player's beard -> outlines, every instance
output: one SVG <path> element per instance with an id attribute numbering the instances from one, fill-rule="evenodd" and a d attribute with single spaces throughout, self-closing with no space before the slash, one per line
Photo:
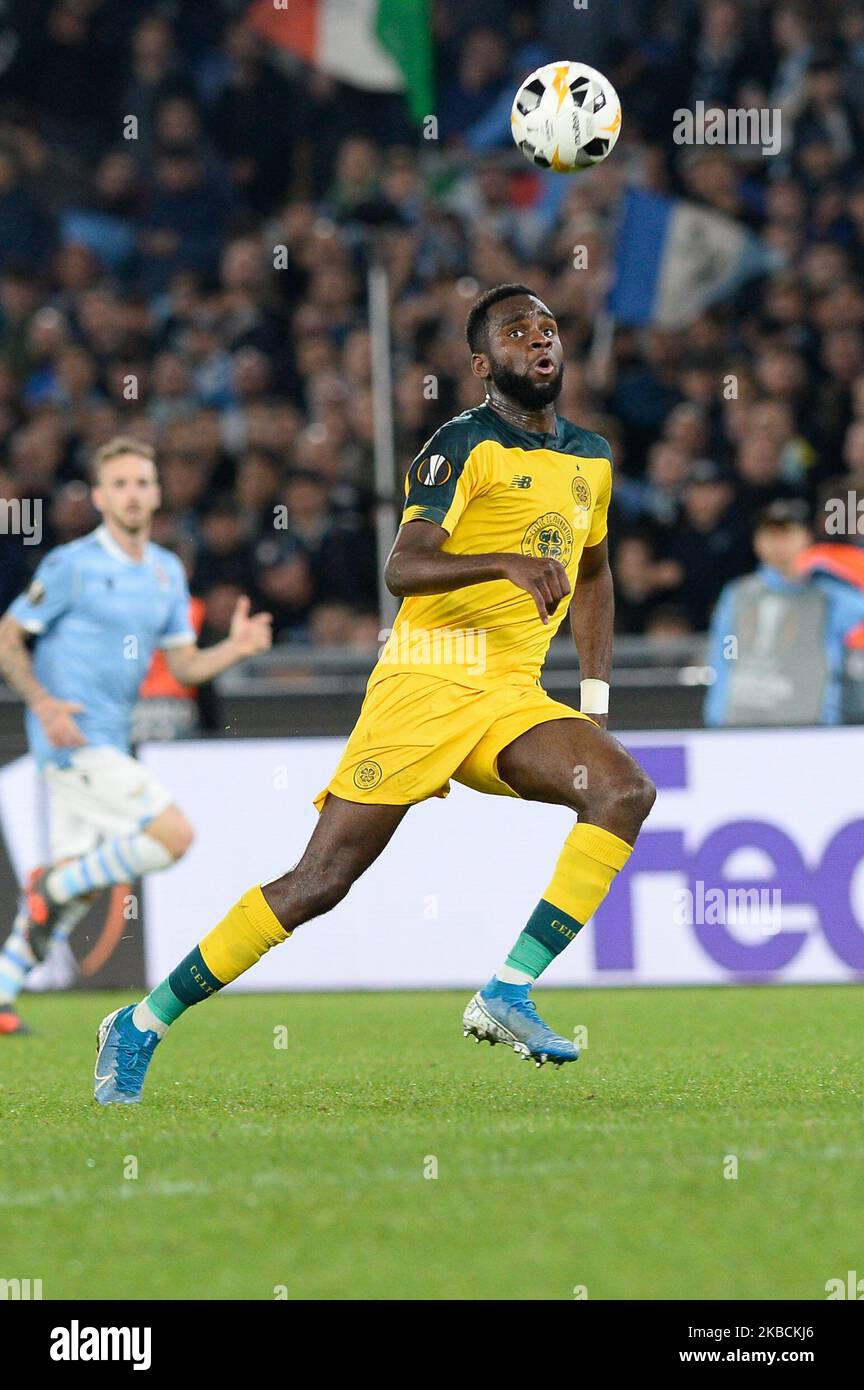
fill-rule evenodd
<path id="1" fill-rule="evenodd" d="M 563 383 L 563 362 L 553 377 L 534 381 L 525 373 L 519 373 L 494 361 L 490 360 L 492 380 L 499 392 L 524 409 L 533 410 L 542 408 L 557 399 L 561 391 Z"/>
<path id="2" fill-rule="evenodd" d="M 114 519 L 117 525 L 130 536 L 136 536 L 149 530 L 152 519 L 152 513 L 141 510 L 136 513 L 121 515 L 116 515 Z"/>

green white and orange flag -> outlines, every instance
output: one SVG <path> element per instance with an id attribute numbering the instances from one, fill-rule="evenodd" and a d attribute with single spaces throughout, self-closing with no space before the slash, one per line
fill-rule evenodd
<path id="1" fill-rule="evenodd" d="M 248 23 L 272 43 L 291 52 L 347 84 L 373 91 L 388 92 L 404 91 L 412 118 L 419 123 L 433 110 L 433 84 L 431 0 L 255 0 L 248 13 Z"/>

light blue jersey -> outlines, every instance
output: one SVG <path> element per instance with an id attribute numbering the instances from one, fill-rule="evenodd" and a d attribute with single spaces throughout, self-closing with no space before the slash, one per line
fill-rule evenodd
<path id="1" fill-rule="evenodd" d="M 820 720 L 825 725 L 838 725 L 842 718 L 842 687 L 846 650 L 845 641 L 850 632 L 864 621 L 864 593 L 851 585 L 819 572 L 796 580 L 787 580 L 778 571 L 761 564 L 756 572 L 766 587 L 779 594 L 805 593 L 809 587 L 819 590 L 827 599 L 825 623 L 822 635 L 824 656 L 828 673 Z M 735 594 L 743 580 L 729 582 L 720 594 L 711 619 L 709 661 L 716 674 L 715 682 L 709 687 L 704 706 L 704 722 L 710 727 L 720 727 L 726 722 L 730 691 L 732 663 L 726 656 L 724 648 L 728 636 L 735 635 Z"/>
<path id="2" fill-rule="evenodd" d="M 171 552 L 149 543 L 139 563 L 125 553 L 103 525 L 84 538 L 56 548 L 41 562 L 27 591 L 13 602 L 8 612 L 29 632 L 37 636 L 33 665 L 35 676 L 52 696 L 81 704 L 84 711 L 73 716 L 89 746 L 108 745 L 128 751 L 132 711 L 155 650 L 197 642 L 189 620 L 189 593 L 181 561 Z M 68 764 L 71 750 L 53 748 L 33 713 L 26 713 L 29 747 L 41 767 L 47 763 Z"/>

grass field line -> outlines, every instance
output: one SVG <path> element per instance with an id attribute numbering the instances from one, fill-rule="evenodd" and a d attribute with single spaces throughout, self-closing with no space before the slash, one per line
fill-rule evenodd
<path id="1" fill-rule="evenodd" d="M 236 1193 L 237 1173 L 226 1175 L 224 1182 L 196 1179 L 175 1179 L 131 1180 L 99 1189 L 53 1186 L 34 1191 L 0 1191 L 0 1208 L 8 1210 L 109 1201 L 125 1202 L 133 1199 L 213 1196 L 228 1190 Z M 413 1186 L 423 1182 L 419 1162 L 416 1169 L 389 1165 L 370 1166 L 351 1172 L 350 1186 L 367 1186 L 388 1183 L 409 1183 Z M 243 1176 L 247 1189 L 292 1188 L 309 1193 L 309 1174 L 294 1176 L 286 1172 L 265 1170 Z M 861 1161 L 864 1157 L 864 1148 L 832 1144 L 820 1150 L 801 1151 L 795 1156 L 812 1162 Z M 541 1178 L 561 1176 L 572 1173 L 571 1161 L 526 1162 L 523 1157 L 519 1164 L 520 1175 Z M 740 1149 L 736 1155 L 741 1162 L 760 1163 L 789 1159 L 788 1149 Z M 676 1165 L 715 1165 L 723 1160 L 717 1151 L 709 1153 L 676 1155 Z M 314 1177 L 315 1190 L 320 1190 L 329 1185 L 345 1190 L 346 1180 L 343 1172 L 325 1173 L 319 1170 Z M 483 1178 L 512 1176 L 513 1164 L 501 1161 L 484 1164 Z M 626 1155 L 631 1172 L 634 1166 L 654 1167 L 653 1157 Z M 464 1176 L 460 1172 L 453 1181 L 464 1182 Z"/>
<path id="2" fill-rule="evenodd" d="M 82 995 L 27 1003 L 46 1035 L 31 1048 L 0 1047 L 0 1274 L 40 1273 L 58 1297 L 268 1298 L 278 1282 L 312 1299 L 568 1298 L 578 1281 L 594 1298 L 823 1298 L 826 1279 L 858 1267 L 864 1225 L 861 988 L 796 991 L 621 991 L 560 1010 L 593 1030 L 585 1068 L 552 1075 L 454 1038 L 450 1004 L 439 996 L 299 999 L 293 1032 L 305 1039 L 302 1058 L 271 1047 L 269 1026 L 288 1014 L 255 996 L 228 1001 L 231 1019 L 202 1009 L 161 1064 L 146 1106 L 104 1110 L 93 1102 L 84 1078 L 93 1064 L 81 1039 L 95 1001 Z M 502 1264 L 501 1214 L 527 1210 L 531 1221 L 510 1223 Z M 96 1003 L 103 1013 L 126 1000 L 114 994 Z M 135 1260 L 118 1267 L 117 1248 L 135 1250 Z"/>
<path id="3" fill-rule="evenodd" d="M 101 1189 L 52 1187 L 38 1191 L 15 1193 L 0 1192 L 0 1209 L 37 1208 L 54 1204 L 66 1206 L 97 1201 L 125 1201 L 150 1197 L 167 1198 L 193 1196 L 197 1197 L 208 1196 L 228 1189 L 236 1192 L 236 1174 L 226 1176 L 225 1182 L 214 1182 L 207 1180 L 133 1180 Z M 308 1179 L 281 1173 L 264 1171 L 248 1175 L 243 1179 L 248 1187 L 296 1187 L 306 1189 Z M 352 1175 L 351 1183 L 406 1178 L 405 1170 L 378 1169 L 374 1174 Z M 333 1174 L 330 1181 L 344 1187 L 344 1175 Z M 320 1182 L 321 1174 L 316 1174 L 316 1183 Z"/>

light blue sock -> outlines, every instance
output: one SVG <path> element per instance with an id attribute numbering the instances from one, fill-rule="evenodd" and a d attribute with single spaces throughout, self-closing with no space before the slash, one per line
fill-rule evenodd
<path id="1" fill-rule="evenodd" d="M 173 857 L 163 845 L 145 831 L 137 831 L 132 834 L 104 840 L 93 850 L 50 871 L 46 880 L 47 893 L 55 904 L 62 904 L 83 896 L 93 890 L 118 883 L 133 881 L 150 872 L 168 867 L 173 861 Z"/>
<path id="2" fill-rule="evenodd" d="M 25 913 L 19 913 L 15 920 L 12 930 L 0 954 L 0 1004 L 14 1004 L 22 990 L 26 977 L 38 963 L 28 941 L 26 932 L 27 918 Z M 64 910 L 51 934 L 50 944 L 57 940 L 68 940 L 77 924 L 90 908 L 90 900 L 78 900 L 68 905 Z"/>
<path id="3" fill-rule="evenodd" d="M 36 963 L 36 958 L 31 949 L 26 934 L 27 914 L 19 913 L 16 917 L 11 931 L 0 954 L 0 1005 L 10 1005 L 14 1003 L 21 991 L 25 978 Z"/>

